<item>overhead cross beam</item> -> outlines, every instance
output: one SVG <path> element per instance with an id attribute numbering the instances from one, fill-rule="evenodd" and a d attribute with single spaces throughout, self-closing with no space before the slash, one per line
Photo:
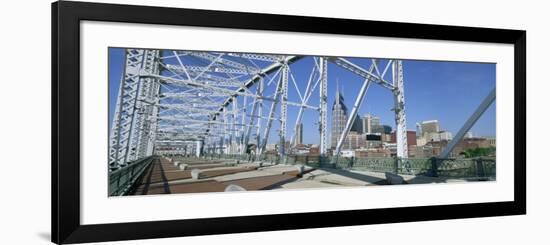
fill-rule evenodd
<path id="1" fill-rule="evenodd" d="M 383 79 L 383 75 L 382 77 L 381 74 L 374 74 L 372 69 L 368 71 L 353 63 L 344 58 L 330 58 L 329 60 L 335 64 L 351 72 L 364 78 L 365 79 L 370 79 L 377 78 L 372 81 L 390 90 L 392 90 L 395 88 L 393 83 L 391 83 Z"/>

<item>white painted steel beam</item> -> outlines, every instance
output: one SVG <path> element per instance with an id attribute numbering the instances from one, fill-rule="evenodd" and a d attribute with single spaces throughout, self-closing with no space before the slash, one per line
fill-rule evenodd
<path id="1" fill-rule="evenodd" d="M 456 146 L 463 138 L 466 134 L 473 126 L 495 100 L 496 98 L 496 88 L 493 88 L 478 107 L 468 119 L 457 133 L 455 136 L 447 146 L 441 153 L 437 158 L 443 159 L 448 158 L 449 155 Z"/>
<path id="2" fill-rule="evenodd" d="M 395 115 L 396 133 L 397 157 L 402 158 L 408 158 L 408 143 L 407 138 L 406 117 L 405 108 L 404 85 L 403 75 L 402 60 L 396 60 L 392 63 L 393 81 L 393 85 L 395 89 L 393 90 L 394 100 L 394 109 Z"/>
<path id="3" fill-rule="evenodd" d="M 328 120 L 327 104 L 328 82 L 327 72 L 328 66 L 326 57 L 319 57 L 318 62 L 320 78 L 320 93 L 319 120 L 320 142 L 320 156 L 326 156 L 328 151 L 328 128 L 327 124 Z"/>

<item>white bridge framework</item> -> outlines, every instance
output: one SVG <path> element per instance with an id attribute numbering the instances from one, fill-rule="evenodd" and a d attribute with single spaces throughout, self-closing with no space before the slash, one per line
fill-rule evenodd
<path id="1" fill-rule="evenodd" d="M 389 59 L 383 67 L 379 67 L 379 61 L 372 58 L 370 67 L 366 69 L 344 58 L 328 57 L 212 52 L 155 50 L 145 49 L 126 49 L 124 66 L 110 135 L 109 162 L 112 169 L 124 166 L 129 162 L 157 153 L 162 153 L 163 149 L 180 149 L 181 153 L 200 155 L 202 151 L 213 153 L 240 154 L 261 154 L 265 151 L 274 123 L 279 123 L 279 134 L 278 154 L 285 155 L 285 141 L 294 142 L 297 125 L 301 123 L 305 110 L 317 111 L 319 115 L 320 154 L 326 157 L 329 149 L 327 120 L 328 61 L 333 63 L 361 77 L 364 81 L 333 155 L 337 156 L 359 108 L 363 102 L 368 88 L 373 82 L 393 92 L 398 152 L 398 157 L 407 157 L 407 143 L 402 61 Z M 312 59 L 308 81 L 297 80 L 291 71 L 291 64 L 302 59 Z M 287 136 L 287 115 L 289 106 L 298 107 L 298 115 L 292 127 L 293 135 Z M 294 89 L 299 101 L 289 101 L 289 89 Z M 315 92 L 319 93 L 317 104 L 310 99 Z M 249 142 L 254 142 L 255 149 L 249 149 Z"/>
<path id="2" fill-rule="evenodd" d="M 306 110 L 311 110 L 319 114 L 318 122 L 320 155 L 337 157 L 359 109 L 364 102 L 368 88 L 373 85 L 387 89 L 394 97 L 392 109 L 395 113 L 397 157 L 408 158 L 404 87 L 403 65 L 401 60 L 380 60 L 363 58 L 371 65 L 366 68 L 345 58 L 220 52 L 184 51 L 141 49 L 126 49 L 124 65 L 109 140 L 109 164 L 112 169 L 120 168 L 135 160 L 155 154 L 163 154 L 164 149 L 177 149 L 183 154 L 199 155 L 203 152 L 231 154 L 262 154 L 265 150 L 270 137 L 278 137 L 278 154 L 286 155 L 285 142 L 295 142 L 297 124 L 301 123 Z M 343 131 L 335 149 L 330 149 L 327 107 L 329 62 L 360 77 L 363 81 Z M 291 65 L 309 59 L 303 64 L 310 64 L 307 79 L 297 79 Z M 287 125 L 289 107 L 297 107 L 297 116 L 292 125 Z M 291 91 L 299 99 L 293 102 L 288 96 Z M 287 128 L 293 129 L 291 134 L 287 136 Z M 278 130 L 273 124 L 278 124 Z"/>

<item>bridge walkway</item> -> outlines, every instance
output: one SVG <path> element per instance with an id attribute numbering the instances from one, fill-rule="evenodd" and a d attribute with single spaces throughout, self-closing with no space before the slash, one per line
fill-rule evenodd
<path id="1" fill-rule="evenodd" d="M 300 178 L 298 170 L 287 171 L 276 173 L 264 173 L 259 176 L 254 177 L 232 178 L 232 175 L 259 170 L 259 166 L 247 164 L 233 166 L 229 165 L 227 160 L 188 160 L 184 162 L 187 166 L 185 170 L 182 170 L 173 164 L 173 162 L 161 157 L 155 160 L 138 181 L 130 195 L 144 195 L 159 194 L 182 193 L 222 192 L 231 184 L 240 186 L 247 190 L 261 190 L 272 189 Z M 193 179 L 191 172 L 194 168 L 200 170 L 199 179 Z M 218 177 L 230 177 L 228 178 L 216 178 Z"/>

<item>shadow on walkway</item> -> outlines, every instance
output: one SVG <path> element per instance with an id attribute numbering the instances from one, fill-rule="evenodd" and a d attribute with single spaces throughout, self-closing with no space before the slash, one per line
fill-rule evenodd
<path id="1" fill-rule="evenodd" d="M 364 174 L 352 172 L 348 170 L 337 169 L 327 168 L 320 169 L 331 173 L 358 180 L 366 182 L 373 184 L 382 185 L 387 184 L 386 179 L 372 176 Z"/>

